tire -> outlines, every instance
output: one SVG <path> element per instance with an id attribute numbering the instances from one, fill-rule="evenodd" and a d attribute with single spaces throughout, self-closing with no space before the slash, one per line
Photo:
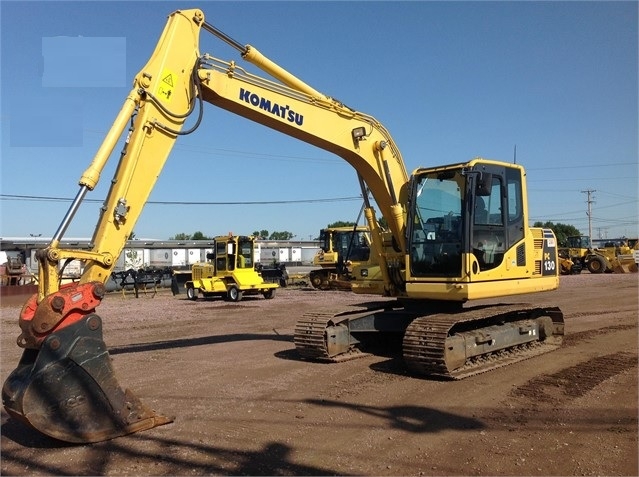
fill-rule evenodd
<path id="1" fill-rule="evenodd" d="M 227 294 L 228 300 L 229 300 L 233 302 L 237 302 L 241 301 L 242 297 L 242 292 L 234 285 L 233 285 L 228 288 Z"/>
<path id="2" fill-rule="evenodd" d="M 263 292 L 264 299 L 270 299 L 274 298 L 275 294 L 275 289 L 269 289 Z"/>
<path id="3" fill-rule="evenodd" d="M 322 284 L 323 278 L 319 272 L 310 272 L 309 277 L 312 286 L 317 289 L 321 289 L 320 288 Z"/>
<path id="4" fill-rule="evenodd" d="M 606 266 L 605 262 L 601 257 L 595 256 L 588 262 L 587 267 L 590 272 L 590 273 L 597 274 L 602 273 L 606 270 Z"/>
<path id="5" fill-rule="evenodd" d="M 197 300 L 198 296 L 198 294 L 194 287 L 193 286 L 189 286 L 186 291 L 186 294 L 188 299 L 193 301 Z"/>

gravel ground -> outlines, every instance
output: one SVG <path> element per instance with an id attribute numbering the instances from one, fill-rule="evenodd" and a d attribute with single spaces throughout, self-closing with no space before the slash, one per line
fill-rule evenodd
<path id="1" fill-rule="evenodd" d="M 104 332 L 119 382 L 160 413 L 176 417 L 172 424 L 93 445 L 66 445 L 24 427 L 2 411 L 1 474 L 11 475 L 638 475 L 637 450 L 637 362 L 638 274 L 582 275 L 562 277 L 559 291 L 510 299 L 562 307 L 567 332 L 560 350 L 457 382 L 417 378 L 407 374 L 397 349 L 332 365 L 299 360 L 292 339 L 296 319 L 308 310 L 360 303 L 370 298 L 339 291 L 322 292 L 303 287 L 280 288 L 273 301 L 251 296 L 236 304 L 217 299 L 192 302 L 163 290 L 154 297 L 109 294 L 98 310 L 104 321 Z M 2 381 L 17 364 L 21 351 L 16 347 L 18 304 L 2 301 Z"/>

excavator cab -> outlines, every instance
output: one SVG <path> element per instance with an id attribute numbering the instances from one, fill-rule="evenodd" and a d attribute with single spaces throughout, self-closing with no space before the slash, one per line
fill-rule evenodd
<path id="1" fill-rule="evenodd" d="M 484 172 L 486 165 L 478 166 L 438 169 L 417 174 L 415 180 L 414 220 L 408 222 L 412 224 L 409 262 L 411 275 L 415 277 L 463 277 L 469 262 L 474 273 L 496 267 L 503 261 L 504 253 L 511 243 L 521 240 L 521 216 L 514 213 L 507 217 L 504 213 L 509 198 L 503 193 L 508 190 L 506 186 L 508 170 Z M 472 256 L 470 262 L 465 259 Z"/>
<path id="2" fill-rule="evenodd" d="M 438 300 L 445 299 L 463 301 L 473 298 L 489 298 L 491 291 L 484 283 L 492 282 L 496 276 L 541 278 L 541 280 L 522 282 L 517 286 L 547 286 L 549 290 L 556 288 L 556 271 L 551 263 L 556 261 L 556 245 L 553 238 L 541 230 L 529 228 L 526 222 L 525 184 L 523 171 L 518 165 L 477 159 L 467 163 L 428 169 L 419 169 L 413 174 L 408 224 L 407 287 L 413 292 Z M 542 240 L 533 241 L 534 234 L 540 234 Z M 458 287 L 450 287 L 450 281 L 460 283 Z M 503 295 L 507 281 L 498 292 Z"/>

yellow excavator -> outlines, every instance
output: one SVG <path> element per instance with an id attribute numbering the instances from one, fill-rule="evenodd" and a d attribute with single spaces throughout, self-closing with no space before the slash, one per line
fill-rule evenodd
<path id="1" fill-rule="evenodd" d="M 554 290 L 558 287 L 557 246 L 552 230 L 528 227 L 526 173 L 521 165 L 478 158 L 450 165 L 415 169 L 409 176 L 399 150 L 388 131 L 376 119 L 314 89 L 248 45 L 242 45 L 205 21 L 201 9 L 172 12 L 149 61 L 135 77 L 132 89 L 89 167 L 80 177 L 78 192 L 48 246 L 37 253 L 39 292 L 29 299 L 20 313 L 18 345 L 24 349 L 22 358 L 3 385 L 2 400 L 9 414 L 48 436 L 72 443 L 96 442 L 151 428 L 172 421 L 147 407 L 133 393 L 119 386 L 102 333 L 102 320 L 96 311 L 105 293 L 105 285 L 177 138 L 197 130 L 205 102 L 336 154 L 355 168 L 365 204 L 366 223 L 371 233 L 371 260 L 353 269 L 352 289 L 355 293 L 384 295 L 390 299 L 343 310 L 325 309 L 301 316 L 295 328 L 294 346 L 302 359 L 340 361 L 364 352 L 368 336 L 391 332 L 403 336 L 403 356 L 412 373 L 458 379 L 558 348 L 562 341 L 564 324 L 559 308 L 512 304 L 468 306 L 466 302 Z M 88 250 L 62 249 L 61 240 L 86 194 L 93 190 L 121 135 L 127 137 Z M 241 57 L 272 77 L 268 79 L 250 73 L 233 62 L 223 61 L 198 51 L 201 29 L 239 50 Z M 61 286 L 60 275 L 65 261 L 83 260 L 85 269 L 79 281 Z M 370 192 L 389 228 L 381 231 L 369 197 Z M 195 118 L 187 128 L 184 123 L 191 117 Z"/>

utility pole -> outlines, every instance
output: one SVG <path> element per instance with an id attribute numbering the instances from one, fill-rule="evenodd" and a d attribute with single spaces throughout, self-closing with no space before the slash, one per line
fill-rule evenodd
<path id="1" fill-rule="evenodd" d="M 594 203 L 594 201 L 591 197 L 594 192 L 596 192 L 596 190 L 587 189 L 580 192 L 587 194 L 587 204 L 588 208 L 587 210 L 588 222 L 589 238 L 592 244 L 593 237 L 592 236 L 592 203 Z"/>

